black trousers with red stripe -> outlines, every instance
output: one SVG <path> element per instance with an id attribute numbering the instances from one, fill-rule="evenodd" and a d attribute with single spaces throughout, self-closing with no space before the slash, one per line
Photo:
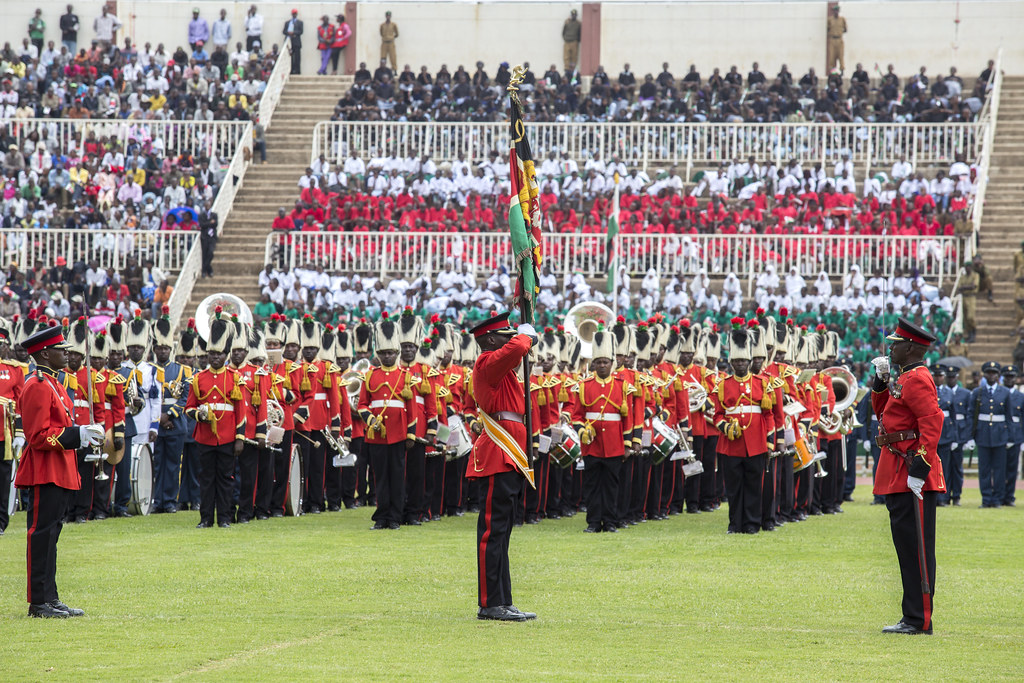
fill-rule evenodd
<path id="1" fill-rule="evenodd" d="M 238 521 L 251 520 L 255 515 L 254 511 L 257 480 L 260 456 L 260 449 L 255 445 L 246 443 L 241 454 L 238 459 L 239 477 L 239 492 L 237 516 Z"/>
<path id="2" fill-rule="evenodd" d="M 478 479 L 481 494 L 477 547 L 479 598 L 479 607 L 493 607 L 513 604 L 508 553 L 510 538 L 513 526 L 515 510 L 523 491 L 524 477 L 517 471 L 510 471 Z"/>
<path id="3" fill-rule="evenodd" d="M 746 457 L 736 456 L 724 456 L 725 464 L 723 471 L 729 509 L 729 522 L 728 529 L 736 533 L 760 530 L 762 523 L 761 491 L 765 467 L 765 454 Z"/>
<path id="4" fill-rule="evenodd" d="M 74 491 L 62 488 L 54 484 L 46 484 L 29 488 L 31 507 L 27 515 L 28 532 L 27 537 L 27 564 L 28 586 L 27 600 L 31 604 L 42 604 L 59 599 L 55 580 L 57 555 L 56 547 L 63 524 L 62 520 L 71 502 Z"/>
<path id="5" fill-rule="evenodd" d="M 925 491 L 921 502 L 912 492 L 885 495 L 886 505 L 890 515 L 891 532 L 899 563 L 903 589 L 902 610 L 904 622 L 918 628 L 931 629 L 932 601 L 935 588 L 935 531 L 937 492 Z M 924 544 L 926 575 L 932 594 L 924 595 L 922 585 L 925 575 L 921 566 L 914 506 L 920 507 Z"/>
<path id="6" fill-rule="evenodd" d="M 93 504 L 94 480 L 96 469 L 95 463 L 85 461 L 85 457 L 92 449 L 79 449 L 76 453 L 77 465 L 81 480 L 81 488 L 72 494 L 67 514 L 69 521 L 73 521 L 78 517 L 88 517 Z"/>

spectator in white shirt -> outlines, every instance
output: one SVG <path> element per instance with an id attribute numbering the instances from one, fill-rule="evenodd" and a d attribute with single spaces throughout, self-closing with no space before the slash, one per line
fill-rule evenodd
<path id="1" fill-rule="evenodd" d="M 346 175 L 355 177 L 361 179 L 365 177 L 366 173 L 366 165 L 358 155 L 357 152 L 353 151 L 350 157 L 346 159 L 343 166 L 343 170 Z"/>
<path id="2" fill-rule="evenodd" d="M 598 173 L 596 169 L 591 168 L 587 173 L 587 178 L 583 190 L 583 198 L 587 201 L 591 201 L 601 194 L 605 191 L 605 184 L 604 177 Z"/>
<path id="3" fill-rule="evenodd" d="M 264 21 L 263 17 L 257 11 L 256 5 L 252 5 L 248 12 L 244 23 L 246 34 L 246 49 L 251 51 L 262 48 L 262 33 Z"/>
<path id="4" fill-rule="evenodd" d="M 317 178 L 314 174 L 312 168 L 307 167 L 303 176 L 301 176 L 297 184 L 299 188 L 303 190 L 311 188 L 319 188 L 319 184 Z"/>
<path id="5" fill-rule="evenodd" d="M 855 180 L 849 175 L 848 171 L 844 169 L 839 177 L 834 178 L 833 181 L 836 192 L 843 193 L 851 193 L 855 192 Z"/>
<path id="6" fill-rule="evenodd" d="M 912 175 L 914 171 L 912 164 L 906 161 L 905 155 L 900 155 L 899 160 L 893 164 L 891 171 L 892 180 L 897 183 Z"/>
<path id="7" fill-rule="evenodd" d="M 850 161 L 850 156 L 849 152 L 843 152 L 841 160 L 834 165 L 834 177 L 841 177 L 844 171 L 852 178 L 854 175 L 854 167 L 852 161 Z"/>
<path id="8" fill-rule="evenodd" d="M 210 39 L 215 49 L 218 47 L 222 47 L 226 50 L 232 35 L 231 23 L 226 18 L 227 13 L 225 9 L 221 9 L 219 19 L 213 23 L 210 36 Z"/>
<path id="9" fill-rule="evenodd" d="M 572 171 L 564 180 L 562 186 L 562 195 L 572 201 L 578 201 L 582 195 L 583 189 L 583 183 L 581 178 L 579 178 L 577 171 Z"/>

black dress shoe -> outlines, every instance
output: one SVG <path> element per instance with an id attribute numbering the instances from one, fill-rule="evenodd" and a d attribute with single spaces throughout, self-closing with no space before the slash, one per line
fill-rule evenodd
<path id="1" fill-rule="evenodd" d="M 201 529 L 210 528 L 212 527 L 212 523 L 208 522 L 201 522 L 194 528 Z"/>
<path id="2" fill-rule="evenodd" d="M 82 515 L 78 515 L 74 520 L 74 523 L 79 524 L 85 523 L 88 521 L 86 516 Z"/>
<path id="3" fill-rule="evenodd" d="M 69 613 L 63 610 L 55 608 L 51 604 L 43 603 L 41 604 L 30 604 L 28 611 L 28 616 L 39 618 L 66 618 L 71 617 Z"/>
<path id="4" fill-rule="evenodd" d="M 264 513 L 261 513 L 256 516 L 257 521 L 263 521 L 269 519 L 269 515 L 268 515 Z"/>
<path id="5" fill-rule="evenodd" d="M 561 519 L 561 515 L 559 513 L 555 512 L 550 514 L 546 517 L 551 520 L 556 520 Z"/>
<path id="6" fill-rule="evenodd" d="M 167 513 L 172 514 L 177 512 L 178 511 L 176 506 L 170 506 L 164 508 L 164 512 Z"/>
<path id="7" fill-rule="evenodd" d="M 456 510 L 454 514 L 455 514 L 456 517 L 462 517 L 465 515 L 465 511 L 461 510 Z"/>
<path id="8" fill-rule="evenodd" d="M 84 616 L 84 611 L 77 608 L 71 608 L 58 599 L 48 603 L 52 608 L 66 612 L 71 617 Z"/>
<path id="9" fill-rule="evenodd" d="M 688 506 L 686 509 L 686 513 L 689 514 L 698 514 L 702 512 L 700 508 L 695 506 Z"/>
<path id="10" fill-rule="evenodd" d="M 131 518 L 133 515 L 125 509 L 119 510 L 114 513 L 114 517 L 125 518 Z"/>
<path id="11" fill-rule="evenodd" d="M 513 612 L 503 606 L 495 606 L 493 607 L 480 608 L 478 612 L 478 619 L 483 620 L 515 621 L 517 622 L 526 621 L 527 617 L 522 613 L 518 612 Z"/>
<path id="12" fill-rule="evenodd" d="M 596 525 L 590 525 L 583 530 L 586 533 L 599 533 L 602 529 Z"/>
<path id="13" fill-rule="evenodd" d="M 522 611 L 513 605 L 505 605 L 505 609 L 513 613 L 518 614 L 525 618 L 525 620 L 532 620 L 537 618 L 536 613 Z"/>
<path id="14" fill-rule="evenodd" d="M 389 531 L 390 530 L 398 530 L 402 527 L 399 523 L 395 522 L 390 522 L 388 526 Z"/>
<path id="15" fill-rule="evenodd" d="M 416 526 L 420 526 L 423 524 L 417 519 L 410 519 L 405 522 L 406 525 Z"/>
<path id="16" fill-rule="evenodd" d="M 960 506 L 960 499 L 958 498 L 954 498 L 952 501 L 952 505 L 955 506 Z"/>
<path id="17" fill-rule="evenodd" d="M 845 494 L 843 497 L 843 501 L 846 502 L 854 502 L 851 494 Z"/>
<path id="18" fill-rule="evenodd" d="M 236 523 L 241 524 L 248 524 L 251 520 L 251 518 L 247 517 L 239 517 Z"/>
<path id="19" fill-rule="evenodd" d="M 281 511 L 277 510 L 271 513 L 271 517 L 277 518 L 281 518 L 284 517 L 284 513 Z"/>
<path id="20" fill-rule="evenodd" d="M 884 627 L 882 630 L 883 633 L 890 633 L 914 635 L 919 634 L 923 634 L 932 635 L 932 629 L 921 629 L 901 621 L 895 625 Z"/>
<path id="21" fill-rule="evenodd" d="M 770 532 L 775 530 L 776 526 L 774 523 L 766 523 L 768 524 L 763 524 L 761 528 L 762 531 Z"/>
<path id="22" fill-rule="evenodd" d="M 1001 503 L 1005 507 L 1015 507 L 1015 502 L 1013 501 L 1009 501 L 1011 502 L 1007 502 Z"/>
<path id="23" fill-rule="evenodd" d="M 218 527 L 223 528 L 230 528 L 231 524 L 229 522 L 223 521 L 218 523 Z"/>
<path id="24" fill-rule="evenodd" d="M 339 505 L 332 504 L 328 506 L 328 511 L 331 512 L 336 512 L 341 510 L 341 506 Z"/>
<path id="25" fill-rule="evenodd" d="M 97 512 L 93 515 L 93 519 L 96 521 L 102 521 L 107 519 L 107 515 L 105 513 L 101 512 Z"/>
<path id="26" fill-rule="evenodd" d="M 388 529 L 388 525 L 385 523 L 379 521 L 374 523 L 370 530 L 383 530 Z"/>
<path id="27" fill-rule="evenodd" d="M 311 514 L 320 514 L 322 513 L 322 509 L 318 506 L 311 506 L 309 510 L 310 515 Z"/>
<path id="28" fill-rule="evenodd" d="M 749 526 L 743 529 L 743 533 L 748 534 L 756 534 L 760 531 L 760 527 L 754 526 Z"/>
<path id="29" fill-rule="evenodd" d="M 437 514 L 430 516 L 430 521 L 441 521 L 442 517 L 438 514 Z"/>
<path id="30" fill-rule="evenodd" d="M 613 524 L 604 524 L 602 528 L 603 532 L 613 533 L 617 533 L 618 529 L 617 525 Z"/>

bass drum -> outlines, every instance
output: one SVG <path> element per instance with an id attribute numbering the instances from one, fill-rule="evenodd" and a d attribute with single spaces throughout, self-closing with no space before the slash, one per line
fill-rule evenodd
<path id="1" fill-rule="evenodd" d="M 152 453 L 149 444 L 137 444 L 132 446 L 130 475 L 131 491 L 131 496 L 128 506 L 128 511 L 135 515 L 149 515 L 152 507 L 153 475 Z"/>
<path id="2" fill-rule="evenodd" d="M 300 449 L 297 445 L 293 445 L 291 452 L 288 477 L 288 483 L 285 498 L 285 512 L 286 516 L 300 516 L 302 508 L 302 486 L 301 453 Z"/>
<path id="3" fill-rule="evenodd" d="M 11 480 L 9 483 L 10 495 L 8 505 L 8 516 L 12 517 L 18 509 L 20 497 L 18 489 L 15 487 L 14 483 L 19 463 L 18 459 L 13 459 L 12 464 Z"/>

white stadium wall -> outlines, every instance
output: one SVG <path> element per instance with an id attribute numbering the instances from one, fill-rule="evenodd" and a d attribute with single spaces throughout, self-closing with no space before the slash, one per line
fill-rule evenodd
<path id="1" fill-rule="evenodd" d="M 614 76 L 628 60 L 636 74 L 657 73 L 665 60 L 678 78 L 695 62 L 705 79 L 714 67 L 737 65 L 744 74 L 756 60 L 766 74 L 773 75 L 784 61 L 795 74 L 814 66 L 820 70 L 825 59 L 825 2 L 700 2 L 613 2 L 601 4 L 601 63 Z M 399 65 L 427 65 L 433 73 L 444 62 L 452 70 L 461 63 L 470 71 L 479 58 L 492 75 L 499 61 L 530 61 L 535 71 L 544 71 L 552 62 L 561 65 L 561 24 L 571 8 L 582 9 L 582 3 L 546 2 L 392 2 L 360 2 L 354 23 L 356 59 L 373 68 L 380 56 L 378 26 L 389 8 L 402 33 L 396 44 Z M 945 72 L 954 64 L 968 77 L 977 74 L 1002 46 L 1005 72 L 1024 75 L 1024 1 L 864 1 L 850 0 L 841 4 L 849 27 L 844 47 L 849 69 L 859 60 L 868 68 L 892 62 L 903 76 L 925 65 L 930 73 Z M 222 8 L 228 9 L 236 39 L 243 35 L 242 21 L 251 2 L 122 0 L 115 10 L 129 35 L 139 44 L 163 42 L 169 52 L 186 42 L 187 24 L 195 5 L 211 23 Z M 257 2 L 265 20 L 264 41 L 281 43 L 281 30 L 293 6 L 305 22 L 303 73 L 313 73 L 319 65 L 315 34 L 319 16 L 344 12 L 345 3 Z M 47 39 L 59 40 L 58 18 L 64 11 L 66 0 L 38 0 L 28 3 L 0 2 L 0 39 L 19 46 L 34 7 L 42 7 L 47 26 Z M 89 0 L 72 2 L 83 23 L 78 42 L 87 44 L 92 37 L 92 22 L 103 2 Z"/>

